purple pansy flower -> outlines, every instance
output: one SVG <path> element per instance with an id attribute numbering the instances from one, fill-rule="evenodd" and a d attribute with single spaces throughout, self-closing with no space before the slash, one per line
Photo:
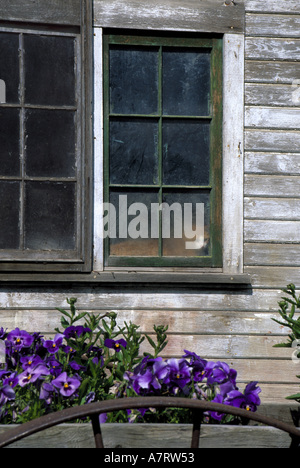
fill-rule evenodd
<path id="1" fill-rule="evenodd" d="M 11 342 L 14 348 L 19 351 L 24 348 L 27 348 L 31 346 L 34 340 L 34 339 L 30 334 L 23 330 L 22 331 L 18 328 L 16 328 L 16 329 L 9 333 L 7 337 L 7 341 Z"/>
<path id="2" fill-rule="evenodd" d="M 211 363 L 209 364 L 214 364 L 212 367 L 211 372 L 206 382 L 210 385 L 217 384 L 221 384 L 225 383 L 229 381 L 235 384 L 237 375 L 237 372 L 233 369 L 230 368 L 226 363 L 222 362 L 219 362 L 215 363 Z"/>
<path id="3" fill-rule="evenodd" d="M 86 328 L 82 326 L 70 326 L 64 331 L 64 335 L 67 339 L 72 338 L 80 337 L 82 334 L 91 332 L 91 330 L 90 328 Z"/>
<path id="4" fill-rule="evenodd" d="M 3 380 L 3 384 L 4 386 L 8 385 L 12 388 L 15 388 L 18 384 L 19 382 L 17 372 L 13 373 L 8 377 Z"/>
<path id="5" fill-rule="evenodd" d="M 121 346 L 125 348 L 127 347 L 127 343 L 124 339 L 116 340 L 110 339 L 106 339 L 104 343 L 104 347 L 105 345 L 107 348 L 114 349 L 116 352 L 120 352 L 121 350 Z"/>
<path id="6" fill-rule="evenodd" d="M 0 389 L 0 407 L 6 404 L 7 401 L 11 401 L 15 399 L 15 395 L 16 396 L 14 391 L 10 385 L 5 385 L 1 388 Z"/>
<path id="7" fill-rule="evenodd" d="M 258 382 L 252 382 L 248 384 L 243 394 L 236 390 L 231 391 L 227 396 L 226 402 L 232 406 L 244 409 L 248 411 L 256 412 L 257 408 L 260 404 L 260 399 L 258 395 L 261 391 L 260 387 L 257 386 Z"/>
<path id="8" fill-rule="evenodd" d="M 25 370 L 30 367 L 34 367 L 43 362 L 41 358 L 38 356 L 24 356 L 26 357 L 21 357 L 20 361 L 22 366 L 23 370 Z"/>
<path id="9" fill-rule="evenodd" d="M 164 381 L 169 373 L 169 367 L 167 363 L 163 362 L 162 358 L 151 359 L 145 358 L 141 364 L 141 368 L 140 372 L 131 376 L 132 386 L 136 393 L 140 394 L 141 390 L 147 390 L 145 391 L 156 390 L 161 390 L 161 385 L 160 381 Z M 147 364 L 148 362 L 149 367 L 145 368 L 142 363 L 146 360 Z"/>
<path id="10" fill-rule="evenodd" d="M 63 372 L 59 377 L 52 381 L 52 385 L 57 388 L 60 392 L 62 396 L 69 397 L 73 395 L 77 390 L 80 387 L 81 383 L 79 379 L 74 377 L 68 377 L 67 373 Z"/>
<path id="11" fill-rule="evenodd" d="M 35 382 L 42 377 L 46 376 L 50 374 L 50 371 L 42 364 L 40 364 L 34 367 L 29 367 L 22 373 L 18 376 L 19 384 L 22 387 Z"/>
<path id="12" fill-rule="evenodd" d="M 169 370 L 168 374 L 163 383 L 169 384 L 172 389 L 179 388 L 183 390 L 186 385 L 190 382 L 191 378 L 191 373 L 192 369 L 188 363 L 185 359 L 177 359 L 174 358 L 167 360 L 167 363 Z"/>
<path id="13" fill-rule="evenodd" d="M 54 338 L 53 340 L 47 340 L 45 341 L 43 346 L 45 347 L 50 354 L 55 354 L 59 349 L 62 344 L 64 337 L 65 336 L 61 334 L 57 334 Z"/>

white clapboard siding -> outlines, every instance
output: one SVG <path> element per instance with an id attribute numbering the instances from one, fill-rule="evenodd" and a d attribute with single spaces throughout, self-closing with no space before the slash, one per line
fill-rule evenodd
<path id="1" fill-rule="evenodd" d="M 300 15 L 285 15 L 279 14 L 275 15 L 265 14 L 246 14 L 246 21 L 247 35 L 270 37 L 277 37 L 300 38 Z"/>
<path id="2" fill-rule="evenodd" d="M 245 219 L 245 240 L 249 242 L 267 242 L 300 243 L 300 221 L 287 221 L 253 220 L 249 220 Z"/>
<path id="3" fill-rule="evenodd" d="M 245 196 L 255 196 L 278 197 L 285 197 L 298 199 L 300 193 L 298 192 L 300 180 L 300 176 L 265 175 L 256 174 L 249 174 L 245 176 Z"/>
<path id="4" fill-rule="evenodd" d="M 244 263 L 246 266 L 251 265 L 275 266 L 280 269 L 282 275 L 288 275 L 289 279 L 286 281 L 286 285 L 292 281 L 296 282 L 297 269 L 300 267 L 300 244 L 284 244 L 280 243 L 276 244 L 254 243 L 246 243 L 244 247 Z M 281 278 L 281 284 L 284 284 L 284 278 Z M 287 273 L 284 273 L 289 266 Z M 294 268 L 292 269 L 291 264 Z"/>
<path id="5" fill-rule="evenodd" d="M 283 220 L 287 219 L 300 221 L 300 199 L 276 198 L 265 198 L 245 197 L 244 201 L 245 217 L 248 219 L 258 219 Z"/>
<path id="6" fill-rule="evenodd" d="M 270 14 L 277 13 L 300 14 L 300 6 L 298 0 L 286 0 L 282 1 L 274 0 L 246 0 L 245 5 L 247 11 L 266 13 Z"/>
<path id="7" fill-rule="evenodd" d="M 248 37 L 246 40 L 246 48 L 247 58 L 253 60 L 257 59 L 262 60 L 277 60 L 300 61 L 300 40 L 298 39 L 273 38 L 259 37 Z"/>
<path id="8" fill-rule="evenodd" d="M 290 153 L 282 154 L 274 152 L 274 153 L 246 152 L 245 155 L 245 173 L 248 174 L 275 175 L 285 175 L 289 176 L 294 175 L 300 175 L 300 154 L 294 154 Z M 297 194 L 294 190 L 293 195 Z"/>
<path id="9" fill-rule="evenodd" d="M 298 97 L 298 93 L 299 91 L 297 86 L 292 84 L 277 84 L 245 83 L 245 101 L 246 105 L 259 106 L 272 106 L 295 107 L 299 106 Z M 295 79 L 293 76 L 293 80 Z"/>
<path id="10" fill-rule="evenodd" d="M 273 152 L 277 151 L 285 153 L 288 152 L 300 153 L 300 131 L 280 130 L 260 130 L 252 129 L 245 131 L 245 149 L 248 151 L 256 151 Z"/>
<path id="11" fill-rule="evenodd" d="M 254 83 L 285 84 L 292 84 L 296 80 L 300 80 L 300 62 L 276 61 L 270 59 L 269 61 L 250 60 L 248 59 L 245 64 L 245 76 L 246 82 L 250 83 Z"/>
<path id="12" fill-rule="evenodd" d="M 264 128 L 287 129 L 291 129 L 300 130 L 300 108 L 285 108 L 263 107 L 245 107 L 245 126 L 251 128 Z"/>

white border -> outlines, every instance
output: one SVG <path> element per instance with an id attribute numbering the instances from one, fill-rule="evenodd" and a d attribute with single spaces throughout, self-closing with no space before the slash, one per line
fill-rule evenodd
<path id="1" fill-rule="evenodd" d="M 228 274 L 242 274 L 244 270 L 244 260 L 243 256 L 244 242 L 244 224 L 243 220 L 244 214 L 244 71 L 245 41 L 243 35 L 229 34 L 225 34 L 223 48 L 223 159 L 223 273 Z"/>
<path id="2" fill-rule="evenodd" d="M 96 271 L 103 271 L 104 267 L 104 256 L 103 233 L 103 215 L 102 208 L 104 199 L 103 198 L 103 179 L 104 175 L 103 170 L 103 32 L 102 28 L 94 28 L 94 113 L 94 248 L 93 269 Z"/>

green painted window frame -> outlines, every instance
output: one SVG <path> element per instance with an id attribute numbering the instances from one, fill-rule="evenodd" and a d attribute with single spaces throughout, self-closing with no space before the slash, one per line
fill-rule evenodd
<path id="1" fill-rule="evenodd" d="M 109 45 L 153 46 L 162 49 L 162 47 L 187 48 L 187 47 L 209 49 L 211 50 L 211 116 L 197 116 L 195 119 L 210 120 L 210 181 L 209 186 L 188 187 L 191 189 L 210 190 L 210 256 L 194 257 L 120 257 L 109 255 L 109 238 L 104 239 L 104 266 L 109 267 L 199 267 L 222 268 L 223 264 L 222 245 L 222 148 L 223 102 L 223 39 L 219 37 L 206 37 L 189 34 L 157 34 L 148 32 L 144 37 L 140 32 L 125 33 L 106 30 L 103 36 L 103 46 L 104 60 L 103 64 L 104 112 L 104 202 L 108 203 L 110 195 L 109 170 L 109 128 L 110 118 L 117 115 L 110 114 L 109 65 Z M 155 118 L 163 119 L 161 110 Z M 143 189 L 143 185 L 131 186 L 133 188 Z M 162 190 L 162 181 L 160 181 L 160 190 Z M 183 188 L 182 186 L 178 186 L 178 190 Z M 150 118 L 146 115 L 140 117 Z"/>

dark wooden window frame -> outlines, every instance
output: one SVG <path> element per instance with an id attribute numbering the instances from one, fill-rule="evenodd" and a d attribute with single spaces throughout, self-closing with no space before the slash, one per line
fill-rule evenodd
<path id="1" fill-rule="evenodd" d="M 210 240 L 211 244 L 209 256 L 195 257 L 115 257 L 109 255 L 109 238 L 105 238 L 105 265 L 111 267 L 199 267 L 205 267 L 222 268 L 222 120 L 223 116 L 222 97 L 223 40 L 219 37 L 202 37 L 192 35 L 168 34 L 163 35 L 157 34 L 147 34 L 143 35 L 139 32 L 124 35 L 117 31 L 107 31 L 104 37 L 104 171 L 105 177 L 104 184 L 105 202 L 109 202 L 110 189 L 118 187 L 109 183 L 109 161 L 110 157 L 109 138 L 109 126 L 111 119 L 115 119 L 115 115 L 110 113 L 109 104 L 109 45 L 123 45 L 159 48 L 160 54 L 163 47 L 175 49 L 190 48 L 201 50 L 210 50 L 211 58 L 211 108 L 210 115 L 204 117 L 194 116 L 186 117 L 185 119 L 198 122 L 203 119 L 210 124 L 210 181 L 208 186 L 188 187 L 184 189 L 191 193 L 196 189 L 202 191 L 206 190 L 210 195 Z M 161 140 L 161 132 L 162 120 L 165 118 L 174 120 L 176 117 L 163 116 L 161 109 L 159 115 L 149 116 L 157 121 L 159 117 L 159 140 Z M 183 190 L 183 186 L 163 186 L 160 176 L 160 193 L 165 189 L 178 191 Z M 149 190 L 141 185 L 136 185 L 139 190 Z M 159 158 L 160 171 L 162 162 L 160 153 Z M 161 72 L 162 63 L 159 63 L 159 75 Z M 161 238 L 159 238 L 159 246 L 161 252 Z M 139 118 L 149 118 L 148 115 Z M 118 186 L 121 191 L 123 186 Z M 159 186 L 153 186 L 154 190 Z"/>
<path id="2" fill-rule="evenodd" d="M 76 112 L 76 126 L 77 130 L 75 140 L 77 156 L 77 167 L 75 176 L 71 178 L 52 177 L 48 179 L 53 183 L 68 183 L 72 182 L 75 188 L 75 219 L 76 245 L 74 250 L 25 250 L 0 250 L 0 270 L 12 274 L 16 272 L 90 272 L 92 268 L 92 157 L 92 92 L 93 86 L 91 68 L 92 70 L 92 0 L 77 0 L 73 3 L 57 1 L 49 10 L 47 3 L 44 4 L 43 11 L 37 11 L 35 4 L 29 3 L 24 11 L 18 3 L 23 3 L 16 0 L 7 4 L 8 13 L 3 15 L 0 24 L 0 31 L 19 34 L 21 46 L 25 35 L 43 35 L 49 37 L 73 37 L 75 42 L 76 78 L 76 106 L 68 109 Z M 19 105 L 11 106 L 7 104 L 1 105 L 5 107 L 16 107 L 21 109 L 21 133 L 24 119 L 25 107 L 22 91 L 24 85 L 21 77 L 21 100 Z M 26 180 L 38 182 L 39 178 L 26 177 L 23 171 L 18 179 L 22 188 Z M 20 49 L 20 76 L 24 75 L 22 59 L 24 52 Z M 25 135 L 21 134 L 21 159 L 25 143 Z M 30 106 L 34 108 L 45 108 L 45 106 Z M 51 110 L 59 110 L 54 106 L 50 106 Z M 23 227 L 20 225 L 21 239 Z M 23 199 L 21 187 L 21 204 Z"/>

